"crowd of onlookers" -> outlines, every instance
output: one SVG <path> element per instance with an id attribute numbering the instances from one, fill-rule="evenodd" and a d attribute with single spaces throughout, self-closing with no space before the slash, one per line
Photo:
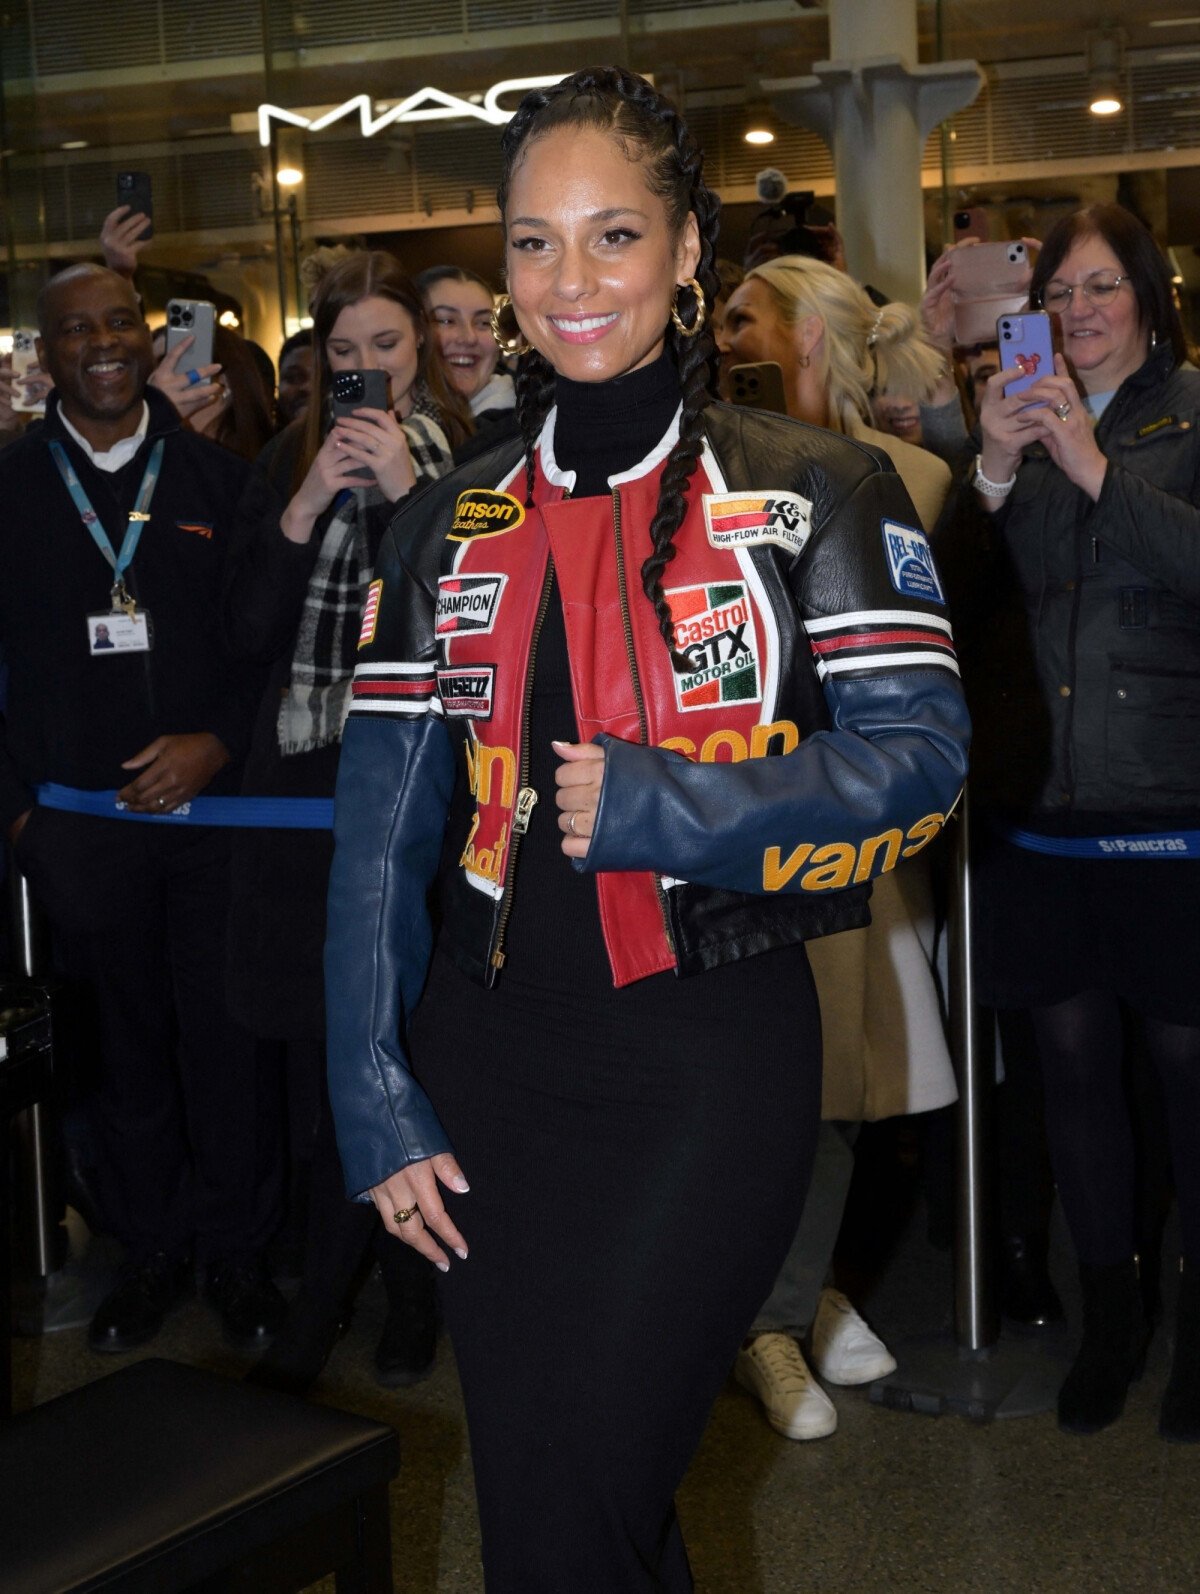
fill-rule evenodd
<path id="1" fill-rule="evenodd" d="M 69 399 L 78 427 L 52 399 L 45 421 L 14 412 L 11 358 L 0 362 L 0 550 L 22 537 L 63 542 L 43 557 L 0 551 L 0 581 L 52 598 L 110 586 L 77 522 L 99 518 L 118 564 L 141 468 L 124 477 L 137 449 L 104 429 L 120 391 L 144 398 L 143 438 L 164 443 L 147 534 L 112 587 L 124 595 L 129 656 L 93 665 L 109 634 L 70 639 L 28 638 L 0 603 L 0 645 L 10 665 L 3 823 L 54 927 L 57 966 L 95 1011 L 71 1068 L 63 1121 L 74 1202 L 125 1245 L 127 1264 L 97 1309 L 89 1336 L 96 1351 L 122 1351 L 151 1339 L 204 1264 L 204 1288 L 234 1341 L 261 1354 L 252 1377 L 299 1392 L 315 1383 L 342 1330 L 356 1283 L 378 1262 L 390 1307 L 375 1363 L 383 1383 L 414 1383 L 433 1365 L 438 1317 L 432 1267 L 344 1194 L 324 1080 L 323 906 L 333 844 L 321 822 L 227 822 L 200 856 L 192 831 L 106 821 L 101 859 L 80 816 L 49 807 L 38 781 L 115 791 L 128 810 L 171 815 L 201 798 L 323 803 L 332 798 L 362 612 L 380 543 L 397 503 L 518 432 L 513 363 L 496 341 L 496 285 L 452 263 L 409 276 L 391 253 L 338 245 L 306 262 L 311 328 L 288 337 L 276 354 L 220 325 L 207 364 L 145 329 L 136 293 L 142 217 L 120 209 L 100 237 L 105 267 L 71 268 L 42 293 L 40 387 Z M 1197 619 L 1195 395 L 1178 313 L 1149 233 L 1111 206 L 1063 222 L 1029 259 L 1017 296 L 1057 311 L 1057 353 L 1025 411 L 1005 392 L 999 343 L 958 341 L 960 243 L 938 257 L 919 305 L 894 304 L 847 272 L 837 231 L 782 204 L 763 212 L 740 263 L 720 261 L 715 381 L 724 399 L 778 410 L 888 455 L 942 567 L 980 747 L 977 797 L 988 821 L 977 864 L 990 923 L 983 994 L 1000 1011 L 1000 1238 L 997 1257 L 1008 1319 L 1036 1333 L 1065 1315 L 1046 1267 L 1053 1166 L 1084 1281 L 1084 1343 L 1058 1412 L 1065 1427 L 1089 1432 L 1116 1417 L 1162 1304 L 1157 1278 L 1162 1216 L 1137 1195 L 1138 1147 L 1174 1146 L 1185 1259 L 1164 1435 L 1200 1440 L 1199 1190 L 1187 1140 L 1200 1105 L 1200 1028 L 1181 963 L 1195 937 L 1191 824 L 1197 817 Z M 895 1359 L 834 1281 L 833 1261 L 864 1123 L 929 1114 L 921 1145 L 935 1170 L 955 1085 L 945 1028 L 945 860 L 926 852 L 875 883 L 871 925 L 810 946 L 824 1029 L 824 1118 L 811 1194 L 790 1254 L 734 1369 L 779 1433 L 810 1440 L 834 1431 L 837 1412 L 823 1385 L 863 1384 L 891 1372 Z M 140 741 L 141 712 L 113 700 L 152 678 L 159 712 L 178 715 L 178 734 Z M 382 400 L 338 384 L 345 373 L 380 373 Z M 1175 870 L 1145 842 L 1181 827 Z M 123 675 L 72 687 L 77 663 Z M 166 503 L 175 541 L 154 552 Z"/>

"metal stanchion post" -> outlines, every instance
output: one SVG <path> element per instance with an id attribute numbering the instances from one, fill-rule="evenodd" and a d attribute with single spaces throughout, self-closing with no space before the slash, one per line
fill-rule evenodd
<path id="1" fill-rule="evenodd" d="M 1065 1365 L 1060 1344 L 1043 1340 L 1002 1341 L 993 1275 L 993 1230 L 990 1201 L 992 1166 L 989 1136 L 991 1101 L 995 1084 L 995 1031 L 990 1012 L 981 1012 L 976 1001 L 974 929 L 977 912 L 972 883 L 969 793 L 964 793 L 957 812 L 948 923 L 950 976 L 950 1039 L 959 1092 L 956 1132 L 954 1334 L 931 1334 L 892 1347 L 897 1357 L 897 1372 L 871 1386 L 872 1403 L 932 1415 L 954 1412 L 977 1421 L 1037 1414 L 1052 1408 Z"/>
<path id="2" fill-rule="evenodd" d="M 973 913 L 974 909 L 970 862 L 971 826 L 969 799 L 965 793 L 960 807 L 954 853 L 950 927 L 950 1033 L 959 1091 L 956 1131 L 955 1330 L 959 1349 L 969 1353 L 985 1353 L 997 1343 L 1000 1326 L 994 1284 L 991 1212 L 992 1160 L 989 1154 L 992 1098 L 995 1078 L 994 1030 L 990 1013 L 982 1015 L 975 1001 Z"/>
<path id="3" fill-rule="evenodd" d="M 23 1271 L 42 1280 L 62 1268 L 67 1252 L 67 1236 L 63 1223 L 64 1209 L 52 1147 L 51 1108 L 39 1100 L 16 1117 L 16 1249 Z M 9 853 L 9 874 L 11 934 L 17 973 L 33 983 L 46 973 L 49 960 L 47 927 L 25 879 Z"/>

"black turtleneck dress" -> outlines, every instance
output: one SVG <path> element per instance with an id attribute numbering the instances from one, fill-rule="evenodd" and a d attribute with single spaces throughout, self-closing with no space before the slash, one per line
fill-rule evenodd
<path id="1" fill-rule="evenodd" d="M 673 1499 L 743 1336 L 769 1293 L 799 1221 L 820 1114 L 819 1013 L 803 947 L 782 948 L 684 980 L 666 972 L 614 990 L 592 880 L 564 856 L 556 819 L 553 738 L 578 741 L 557 583 L 538 646 L 531 712 L 532 784 L 543 795 L 522 846 L 502 977 L 491 991 L 474 984 L 438 952 L 410 1036 L 413 1065 L 454 1145 L 472 1192 L 445 1199 L 471 1250 L 443 1279 L 445 1310 L 465 1393 L 489 1594 L 680 1594 L 693 1588 Z M 678 374 L 668 357 L 605 385 L 558 381 L 554 448 L 560 467 L 577 472 L 572 497 L 609 493 L 608 478 L 636 466 L 667 431 L 679 402 Z"/>

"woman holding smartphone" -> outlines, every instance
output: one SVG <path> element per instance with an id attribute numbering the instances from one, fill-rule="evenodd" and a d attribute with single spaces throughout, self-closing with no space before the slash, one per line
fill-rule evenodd
<path id="1" fill-rule="evenodd" d="M 327 798 L 332 795 L 357 643 L 358 619 L 385 527 L 401 499 L 448 469 L 451 443 L 466 435 L 465 409 L 445 378 L 420 297 L 392 255 L 360 250 L 335 260 L 315 288 L 313 300 L 314 392 L 306 414 L 267 446 L 262 462 L 289 502 L 262 527 L 234 591 L 245 651 L 273 664 L 246 767 L 245 794 Z M 343 1200 L 324 1086 L 324 1000 L 321 962 L 331 841 L 327 830 L 245 831 L 237 840 L 228 984 L 234 1012 L 257 1036 L 287 1043 L 287 1081 L 293 1157 L 312 1155 L 312 1125 L 319 1124 L 311 1174 L 302 1286 L 282 1331 L 255 1375 L 259 1381 L 301 1391 L 318 1377 L 344 1318 L 347 1292 L 374 1233 L 363 1212 Z M 391 1311 L 376 1357 L 377 1375 L 388 1384 L 412 1381 L 432 1362 L 435 1330 L 430 1269 L 405 1248 L 381 1235 L 380 1253 Z M 387 377 L 388 407 L 333 417 L 333 378 L 342 371 L 382 372 Z"/>
<path id="2" fill-rule="evenodd" d="M 971 785 L 986 814 L 978 863 L 981 998 L 994 1007 L 1032 1009 L 1044 1077 L 1048 1136 L 1056 1182 L 1078 1256 L 1083 1292 L 1083 1344 L 1059 1396 L 1059 1425 L 1071 1432 L 1092 1433 L 1117 1419 L 1149 1339 L 1135 1257 L 1135 1146 L 1123 1075 L 1126 1018 L 1134 1018 L 1163 1085 L 1182 1232 L 1182 1255 L 1174 1363 L 1159 1415 L 1165 1439 L 1200 1442 L 1200 989 L 1195 976 L 1200 887 L 1200 374 L 1191 368 L 1166 262 L 1143 224 L 1117 205 L 1098 205 L 1061 220 L 1045 240 L 1032 277 L 1031 302 L 1057 319 L 1063 345 L 1050 370 L 1019 394 L 1005 395 L 1020 373 L 1011 362 L 987 382 L 981 406 L 981 449 L 954 530 L 970 574 L 956 618 L 962 634 L 977 734 Z"/>

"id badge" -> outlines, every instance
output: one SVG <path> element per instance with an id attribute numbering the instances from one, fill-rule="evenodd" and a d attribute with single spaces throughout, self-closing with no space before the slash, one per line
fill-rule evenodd
<path id="1" fill-rule="evenodd" d="M 153 644 L 153 630 L 148 612 L 142 609 L 132 616 L 118 610 L 86 616 L 89 652 L 92 656 L 101 657 L 125 653 L 150 651 Z"/>

